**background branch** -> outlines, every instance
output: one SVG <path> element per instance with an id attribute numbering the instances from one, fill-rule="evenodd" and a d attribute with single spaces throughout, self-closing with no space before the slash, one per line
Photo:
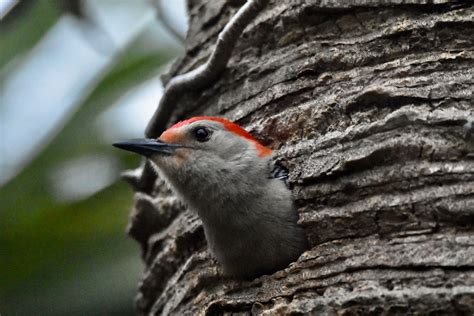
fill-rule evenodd
<path id="1" fill-rule="evenodd" d="M 185 36 L 174 27 L 168 18 L 168 16 L 164 13 L 164 9 L 162 5 L 162 0 L 151 0 L 150 2 L 152 5 L 156 10 L 156 12 L 157 18 L 170 34 L 172 34 L 175 38 L 177 40 L 181 43 L 180 44 L 184 45 L 185 41 Z"/>
<path id="2" fill-rule="evenodd" d="M 160 100 L 158 107 L 148 125 L 145 132 L 146 137 L 157 138 L 165 129 L 174 109 L 174 105 L 178 102 L 182 94 L 192 90 L 202 89 L 211 85 L 219 76 L 226 66 L 231 56 L 234 47 L 237 40 L 245 28 L 267 4 L 269 0 L 250 0 L 245 3 L 231 19 L 219 34 L 214 50 L 206 63 L 187 73 L 175 77 L 171 79 L 165 88 L 164 94 Z"/>

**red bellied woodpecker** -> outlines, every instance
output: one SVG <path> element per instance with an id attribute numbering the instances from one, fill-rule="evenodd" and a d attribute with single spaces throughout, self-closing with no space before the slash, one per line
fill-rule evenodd
<path id="1" fill-rule="evenodd" d="M 159 173 L 190 208 L 195 211 L 202 220 L 205 234 L 210 250 L 222 266 L 225 273 L 232 276 L 248 278 L 274 272 L 285 267 L 297 258 L 307 247 L 307 242 L 302 228 L 296 224 L 298 217 L 291 198 L 291 191 L 286 187 L 286 171 L 272 160 L 272 150 L 262 145 L 248 132 L 236 124 L 222 118 L 214 117 L 195 117 L 176 124 L 169 128 L 157 139 L 134 140 L 116 143 L 116 147 L 141 154 L 151 160 Z"/>

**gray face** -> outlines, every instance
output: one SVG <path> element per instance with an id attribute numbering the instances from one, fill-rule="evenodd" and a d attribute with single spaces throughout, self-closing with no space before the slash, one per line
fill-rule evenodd
<path id="1" fill-rule="evenodd" d="M 117 147 L 138 153 L 145 156 L 152 161 L 157 170 L 185 201 L 201 204 L 195 207 L 205 209 L 209 200 L 220 201 L 223 197 L 242 198 L 260 194 L 259 189 L 268 179 L 269 170 L 268 161 L 272 151 L 257 143 L 249 134 L 233 123 L 223 123 L 211 120 L 199 120 L 180 126 L 173 127 L 164 132 L 159 139 L 134 140 L 113 144 Z M 227 202 L 221 201 L 223 205 Z"/>
<path id="2" fill-rule="evenodd" d="M 259 154 L 255 143 L 226 129 L 222 123 L 208 120 L 201 120 L 176 128 L 169 129 L 161 135 L 159 140 L 165 143 L 183 146 L 174 150 L 174 155 L 164 155 L 160 153 L 151 156 L 150 158 L 158 168 L 159 173 L 163 175 L 174 188 L 184 197 L 191 197 L 195 200 L 203 198 L 207 200 L 206 196 L 210 191 L 215 192 L 219 191 L 224 183 L 236 183 L 244 178 L 246 182 L 250 181 L 258 185 L 262 178 L 261 173 L 267 171 L 267 159 L 255 159 Z M 200 192 L 196 192 L 196 188 L 200 188 Z M 259 164 L 255 165 L 256 160 Z"/>
<path id="3" fill-rule="evenodd" d="M 174 155 L 163 155 L 159 153 L 155 155 L 151 156 L 151 160 L 158 166 L 166 169 L 183 168 L 183 165 L 198 166 L 205 161 L 211 161 L 219 166 L 241 159 L 243 155 L 249 152 L 257 154 L 256 150 L 248 140 L 229 131 L 219 122 L 201 120 L 181 127 L 171 129 L 166 131 L 161 135 L 160 140 L 169 144 L 180 144 L 183 148 L 177 148 Z"/>
<path id="4" fill-rule="evenodd" d="M 246 151 L 249 145 L 247 140 L 234 134 L 226 129 L 220 122 L 202 120 L 177 128 L 171 129 L 163 133 L 159 139 L 167 143 L 177 143 L 188 147 L 196 152 L 203 151 L 212 155 L 218 156 L 223 159 L 227 159 Z"/>

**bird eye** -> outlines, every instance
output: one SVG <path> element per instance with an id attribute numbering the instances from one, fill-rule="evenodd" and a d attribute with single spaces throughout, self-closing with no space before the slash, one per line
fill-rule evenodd
<path id="1" fill-rule="evenodd" d="M 203 127 L 199 127 L 195 129 L 194 130 L 194 135 L 196 139 L 200 142 L 204 142 L 208 140 L 209 140 L 211 134 L 209 130 Z"/>

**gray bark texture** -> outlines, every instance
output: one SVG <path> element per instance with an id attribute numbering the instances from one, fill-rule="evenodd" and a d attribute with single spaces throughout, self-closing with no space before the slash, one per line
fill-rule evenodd
<path id="1" fill-rule="evenodd" d="M 290 172 L 290 181 L 302 225 L 312 248 L 286 269 L 247 282 L 222 277 L 219 267 L 208 251 L 200 219 L 184 207 L 160 179 L 153 181 L 149 169 L 139 168 L 134 173 L 143 183 L 138 185 L 128 232 L 142 246 L 145 269 L 136 300 L 137 312 L 148 315 L 229 315 L 233 313 L 264 315 L 308 314 L 325 315 L 372 315 L 425 314 L 470 315 L 474 313 L 474 138 L 472 134 L 474 54 L 474 6 L 472 1 L 334 0 L 273 0 L 246 29 L 238 41 L 227 69 L 212 87 L 201 91 L 190 91 L 177 105 L 171 122 L 197 115 L 219 115 L 237 121 L 274 150 Z M 200 66 L 210 54 L 219 32 L 244 1 L 189 0 L 190 28 L 185 56 L 176 62 L 165 80 Z"/>

